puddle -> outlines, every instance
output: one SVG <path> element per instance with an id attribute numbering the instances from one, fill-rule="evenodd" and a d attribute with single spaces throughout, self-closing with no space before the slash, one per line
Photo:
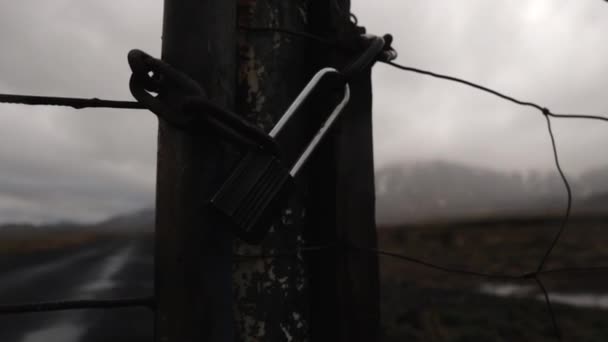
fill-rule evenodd
<path id="1" fill-rule="evenodd" d="M 608 310 L 608 294 L 578 293 L 568 293 L 550 292 L 549 296 L 552 303 L 584 308 L 594 308 Z M 500 297 L 511 298 L 529 298 L 541 301 L 545 301 L 544 295 L 538 291 L 538 288 L 531 286 L 526 286 L 514 284 L 495 284 L 485 283 L 480 286 L 479 293 Z"/>
<path id="2" fill-rule="evenodd" d="M 481 293 L 501 297 L 524 297 L 529 295 L 534 292 L 536 288 L 532 286 L 525 286 L 514 284 L 493 284 L 485 283 L 487 284 L 482 284 L 479 290 Z"/>
<path id="3" fill-rule="evenodd" d="M 606 310 L 608 309 L 608 294 L 570 294 L 554 293 L 550 293 L 550 298 L 553 303 L 585 308 L 594 308 Z M 544 300 L 543 295 L 535 297 L 540 300 Z"/>
<path id="4" fill-rule="evenodd" d="M 45 327 L 35 331 L 29 332 L 21 339 L 21 342 L 47 342 L 51 341 L 66 342 L 77 342 L 81 340 L 92 322 L 88 322 L 84 316 L 80 313 L 66 313 L 54 319 L 52 323 Z M 134 246 L 132 244 L 121 249 L 115 254 L 109 256 L 104 259 L 101 267 L 93 279 L 76 289 L 78 293 L 86 292 L 93 298 L 98 297 L 100 291 L 112 289 L 117 285 L 116 276 L 128 263 L 134 252 Z M 74 322 L 82 322 L 78 325 Z"/>

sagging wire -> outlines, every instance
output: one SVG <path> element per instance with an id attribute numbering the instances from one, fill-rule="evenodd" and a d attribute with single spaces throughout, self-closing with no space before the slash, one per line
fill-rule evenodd
<path id="1" fill-rule="evenodd" d="M 140 298 L 110 299 L 111 300 L 76 300 L 68 301 L 46 302 L 20 304 L 0 305 L 0 316 L 7 315 L 47 312 L 51 312 L 71 310 L 90 309 L 114 309 L 123 308 L 144 307 L 152 310 L 156 308 L 156 303 L 154 297 L 142 297 Z"/>
<path id="2" fill-rule="evenodd" d="M 31 105 L 58 106 L 71 107 L 75 109 L 94 108 L 136 109 L 146 109 L 143 105 L 138 102 L 132 101 L 127 101 L 107 100 L 95 98 L 83 98 L 61 97 L 38 96 L 14 94 L 0 94 L 0 103 L 14 104 Z"/>

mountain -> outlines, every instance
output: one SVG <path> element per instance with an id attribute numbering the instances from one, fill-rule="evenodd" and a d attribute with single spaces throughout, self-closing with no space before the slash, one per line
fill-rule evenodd
<path id="1" fill-rule="evenodd" d="M 586 207 L 595 209 L 599 210 L 608 208 L 608 192 L 604 192 L 606 193 L 601 193 L 593 194 L 586 199 L 585 201 L 585 205 Z"/>
<path id="2" fill-rule="evenodd" d="M 475 219 L 529 216 L 562 215 L 566 204 L 566 193 L 563 182 L 556 172 L 543 173 L 539 172 L 505 172 L 446 161 L 432 161 L 428 162 L 393 164 L 376 171 L 376 193 L 377 221 L 380 225 L 465 219 Z M 584 172 L 580 177 L 569 177 L 574 199 L 573 204 L 574 213 L 608 213 L 608 166 Z M 150 208 L 113 217 L 99 223 L 94 227 L 114 231 L 152 231 L 154 226 L 154 209 Z"/>
<path id="3" fill-rule="evenodd" d="M 502 218 L 524 216 L 562 215 L 566 204 L 566 194 L 562 180 L 556 172 L 547 173 L 535 172 L 504 172 L 445 161 L 393 164 L 376 170 L 376 197 L 377 221 L 379 225 L 386 225 L 467 219 Z M 95 224 L 80 224 L 65 222 L 44 225 L 20 224 L 0 225 L 0 232 L 6 233 L 39 230 L 95 230 L 113 232 L 151 232 L 154 228 L 155 215 L 153 207 L 112 217 Z M 584 173 L 578 177 L 568 177 L 573 190 L 573 209 L 575 214 L 603 213 L 608 215 L 608 165 Z"/>
<path id="4" fill-rule="evenodd" d="M 120 231 L 124 232 L 133 231 L 151 231 L 154 229 L 155 219 L 155 213 L 153 208 L 147 208 L 138 211 L 126 214 L 115 216 L 93 225 L 94 229 L 99 229 L 105 231 Z"/>
<path id="5" fill-rule="evenodd" d="M 377 220 L 379 224 L 392 224 L 427 221 L 440 221 L 460 219 L 541 215 L 554 215 L 563 211 L 566 203 L 566 192 L 562 181 L 557 173 L 520 172 L 503 172 L 444 161 L 427 162 L 391 165 L 376 171 Z M 608 167 L 584 173 L 581 177 L 569 179 L 574 193 L 574 211 L 585 212 L 589 210 L 606 212 L 608 207 L 601 204 L 601 194 L 608 193 Z M 593 200 L 596 195 L 598 199 Z"/>

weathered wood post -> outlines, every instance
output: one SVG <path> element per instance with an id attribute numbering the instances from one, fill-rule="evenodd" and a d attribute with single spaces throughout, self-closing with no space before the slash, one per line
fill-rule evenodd
<path id="1" fill-rule="evenodd" d="M 352 101 L 337 128 L 310 165 L 305 182 L 306 196 L 295 196 L 290 202 L 290 206 L 261 247 L 250 246 L 237 241 L 234 246 L 238 254 L 268 254 L 292 251 L 305 244 L 331 245 L 335 248 L 290 258 L 247 260 L 234 264 L 235 307 L 239 340 L 290 341 L 376 341 L 379 333 L 379 290 L 377 257 L 344 247 L 348 244 L 376 248 L 374 179 L 371 106 L 371 76 L 369 71 L 356 77 L 351 83 Z M 268 131 L 314 73 L 323 67 L 333 65 L 340 68 L 354 57 L 314 41 L 282 33 L 243 31 L 239 45 L 240 67 L 237 109 Z M 302 32 L 312 32 L 325 37 L 341 38 L 351 35 L 349 1 L 318 1 L 240 0 L 238 24 L 242 27 L 279 28 Z"/>
<path id="2" fill-rule="evenodd" d="M 222 145 L 203 136 L 192 136 L 181 132 L 161 122 L 159 126 L 157 180 L 156 221 L 156 253 L 155 286 L 157 305 L 155 340 L 159 342 L 191 342 L 195 341 L 222 342 L 233 341 L 232 280 L 231 258 L 232 238 L 227 230 L 213 222 L 203 208 L 211 193 L 226 172 L 227 151 Z M 165 0 L 162 45 L 162 59 L 189 75 L 205 89 L 210 100 L 220 106 L 233 110 L 235 94 L 237 69 L 236 60 L 236 1 L 214 0 Z"/>
<path id="3" fill-rule="evenodd" d="M 311 322 L 313 340 L 350 341 L 376 341 L 379 337 L 380 316 L 378 259 L 376 255 L 352 248 L 352 246 L 375 249 L 377 245 L 375 218 L 375 194 L 372 126 L 372 98 L 371 69 L 350 80 L 351 100 L 333 134 L 315 161 L 312 177 L 315 181 L 312 187 L 309 221 L 307 236 L 310 243 L 335 245 L 333 252 L 310 254 L 308 258 L 312 299 Z M 345 43 L 352 37 L 354 27 L 350 19 L 350 0 L 317 1 L 311 11 L 311 27 L 317 35 L 337 38 Z M 319 58 L 340 68 L 353 58 L 352 52 L 336 49 L 322 50 L 323 55 Z"/>
<path id="4" fill-rule="evenodd" d="M 300 180 L 303 191 L 292 197 L 282 215 L 260 246 L 249 245 L 233 238 L 227 229 L 218 225 L 203 208 L 211 193 L 224 178 L 234 155 L 222 144 L 201 136 L 189 136 L 161 123 L 159 129 L 156 236 L 156 293 L 158 300 L 156 323 L 156 341 L 168 342 L 195 341 L 243 341 L 376 340 L 378 323 L 378 272 L 376 257 L 356 252 L 346 247 L 350 243 L 365 247 L 375 247 L 370 74 L 357 76 L 351 85 L 353 101 L 333 135 Z M 203 0 L 165 0 L 162 58 L 200 83 L 214 103 L 242 114 L 268 132 L 317 70 L 329 64 L 343 65 L 349 57 L 319 46 L 313 41 L 283 33 L 242 29 L 237 35 L 237 27 L 278 28 L 338 36 L 349 27 L 348 1 L 274 0 L 241 0 L 237 1 Z M 307 244 L 328 244 L 335 247 L 326 251 L 288 255 Z M 231 254 L 281 254 L 276 258 L 232 258 Z"/>
<path id="5" fill-rule="evenodd" d="M 237 337 L 238 341 L 309 341 L 309 300 L 307 275 L 302 254 L 289 257 L 254 259 L 244 259 L 234 263 L 234 303 Z M 268 133 L 312 76 L 318 66 L 311 64 L 308 58 L 311 45 L 309 41 L 279 33 L 242 30 L 239 37 L 239 66 L 237 112 L 242 113 L 252 122 Z M 282 1 L 278 0 L 239 0 L 238 23 L 242 27 L 285 28 L 297 31 L 308 31 L 309 0 Z M 270 254 L 296 250 L 304 244 L 303 238 L 306 210 L 300 193 L 292 197 L 279 222 L 273 226 L 268 236 L 260 246 L 248 245 L 235 239 L 235 252 L 241 254 Z"/>

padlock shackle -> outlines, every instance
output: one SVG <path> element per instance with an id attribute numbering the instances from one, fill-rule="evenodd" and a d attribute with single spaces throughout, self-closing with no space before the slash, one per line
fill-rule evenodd
<path id="1" fill-rule="evenodd" d="M 348 103 L 350 99 L 350 88 L 348 84 L 345 84 L 343 100 L 337 105 L 306 148 L 294 165 L 290 170 L 290 175 L 295 178 L 303 166 L 318 146 L 327 133 L 331 128 Z"/>
<path id="2" fill-rule="evenodd" d="M 319 83 L 324 76 L 331 73 L 340 74 L 339 71 L 333 68 L 328 67 L 322 69 L 313 76 L 313 77 L 305 87 L 291 104 L 286 111 L 272 129 L 268 136 L 274 139 L 280 132 L 291 118 L 298 110 L 300 107 Z"/>

